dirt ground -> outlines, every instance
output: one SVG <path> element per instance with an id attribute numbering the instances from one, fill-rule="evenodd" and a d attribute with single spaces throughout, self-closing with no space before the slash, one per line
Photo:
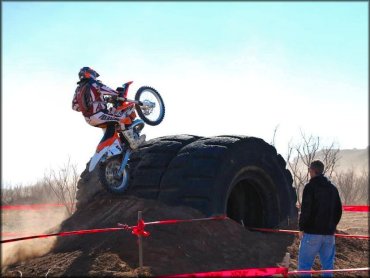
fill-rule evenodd
<path id="1" fill-rule="evenodd" d="M 20 260 L 7 265 L 2 263 L 2 277 L 32 277 L 39 276 L 58 277 L 87 276 L 126 277 L 153 276 L 259 267 L 274 267 L 281 263 L 286 252 L 291 254 L 290 270 L 296 270 L 299 241 L 294 235 L 256 232 L 247 230 L 233 220 L 227 219 L 164 225 L 156 225 L 146 226 L 146 230 L 152 234 L 143 240 L 144 269 L 138 269 L 138 247 L 136 237 L 128 231 L 120 231 L 105 233 L 69 236 L 54 238 L 50 245 L 50 251 L 30 256 L 21 256 L 26 249 L 26 242 L 8 243 L 7 255 Z M 131 198 L 113 198 L 106 195 L 88 205 L 60 224 L 60 231 L 113 227 L 117 227 L 117 222 L 135 226 L 137 219 L 137 213 L 140 209 L 146 222 L 169 219 L 187 219 L 204 217 L 200 212 L 186 207 L 169 207 L 154 201 Z M 336 268 L 369 267 L 369 240 L 337 238 Z M 354 234 L 368 234 L 368 213 L 345 212 L 338 228 L 341 233 Z M 369 273 L 360 272 L 347 274 L 337 274 L 336 277 L 362 277 Z M 37 249 L 46 239 L 34 239 L 32 249 Z M 12 225 L 4 224 L 2 232 L 14 232 L 14 229 L 6 230 Z M 313 269 L 321 269 L 317 261 Z M 3 223 L 9 221 L 3 216 Z"/>

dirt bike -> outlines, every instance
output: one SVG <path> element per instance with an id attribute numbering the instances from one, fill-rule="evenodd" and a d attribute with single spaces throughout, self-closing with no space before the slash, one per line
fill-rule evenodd
<path id="1" fill-rule="evenodd" d="M 107 140 L 99 144 L 96 152 L 89 162 L 89 172 L 92 172 L 98 164 L 98 172 L 100 181 L 107 191 L 116 194 L 123 194 L 128 187 L 129 178 L 128 161 L 133 150 L 123 134 L 119 122 L 115 126 L 114 135 Z M 125 112 L 127 116 L 136 111 L 140 118 L 132 121 L 128 128 L 132 129 L 135 137 L 139 138 L 140 134 L 146 123 L 147 125 L 155 126 L 161 123 L 165 114 L 165 106 L 161 96 L 154 88 L 146 86 L 140 87 L 136 93 L 135 100 L 127 99 L 128 90 L 133 81 L 129 81 L 116 89 L 120 94 L 116 97 L 107 96 L 106 99 L 115 110 L 115 115 L 121 115 Z"/>

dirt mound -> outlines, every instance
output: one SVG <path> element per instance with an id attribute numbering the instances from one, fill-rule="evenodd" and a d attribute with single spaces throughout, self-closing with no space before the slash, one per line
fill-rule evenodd
<path id="1" fill-rule="evenodd" d="M 25 276 L 58 276 L 121 276 L 125 277 L 167 275 L 184 273 L 201 272 L 254 267 L 270 267 L 278 265 L 283 259 L 285 252 L 290 252 L 292 257 L 291 265 L 292 269 L 296 269 L 298 241 L 293 235 L 253 232 L 245 229 L 233 220 L 227 219 L 164 225 L 156 225 L 146 226 L 146 230 L 152 234 L 148 237 L 143 239 L 144 269 L 138 270 L 138 249 L 136 237 L 128 231 L 122 231 L 96 234 L 78 235 L 58 238 L 52 251 L 43 257 L 33 259 L 18 265 L 14 265 L 3 271 L 3 276 L 19 276 L 19 270 Z M 112 198 L 103 194 L 100 199 L 88 204 L 62 223 L 61 227 L 62 231 L 111 227 L 116 227 L 118 222 L 130 225 L 135 225 L 137 221 L 137 213 L 140 209 L 146 222 L 169 219 L 188 219 L 205 217 L 201 212 L 188 207 L 170 207 L 153 200 L 138 199 L 134 197 L 118 198 Z M 363 267 L 367 265 L 368 257 L 368 241 L 337 239 L 337 268 L 348 267 Z"/>

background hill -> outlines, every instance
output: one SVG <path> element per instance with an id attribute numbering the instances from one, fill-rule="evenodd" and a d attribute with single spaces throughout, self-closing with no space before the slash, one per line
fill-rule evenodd
<path id="1" fill-rule="evenodd" d="M 339 158 L 336 169 L 337 172 L 344 172 L 353 169 L 356 174 L 360 174 L 364 172 L 365 171 L 369 171 L 369 147 L 365 149 L 348 149 L 340 150 L 339 154 Z"/>
<path id="2" fill-rule="evenodd" d="M 338 157 L 335 168 L 335 172 L 338 174 L 343 173 L 354 170 L 355 175 L 359 176 L 365 172 L 369 172 L 369 148 L 364 149 L 347 149 L 339 150 Z M 298 161 L 298 166 L 301 171 L 306 172 L 306 165 L 303 164 L 302 161 Z M 323 160 L 323 151 L 317 151 L 315 159 Z M 298 158 L 294 158 L 295 161 Z"/>

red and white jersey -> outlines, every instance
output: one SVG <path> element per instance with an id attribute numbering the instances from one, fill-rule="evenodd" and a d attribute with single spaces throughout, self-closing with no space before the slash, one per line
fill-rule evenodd
<path id="1" fill-rule="evenodd" d="M 89 117 L 92 115 L 101 111 L 107 112 L 107 105 L 103 97 L 105 95 L 112 95 L 117 96 L 118 92 L 105 85 L 98 81 L 92 79 L 88 79 L 78 83 L 79 84 L 75 91 L 72 103 L 72 109 L 79 112 L 82 112 L 85 117 Z"/>

